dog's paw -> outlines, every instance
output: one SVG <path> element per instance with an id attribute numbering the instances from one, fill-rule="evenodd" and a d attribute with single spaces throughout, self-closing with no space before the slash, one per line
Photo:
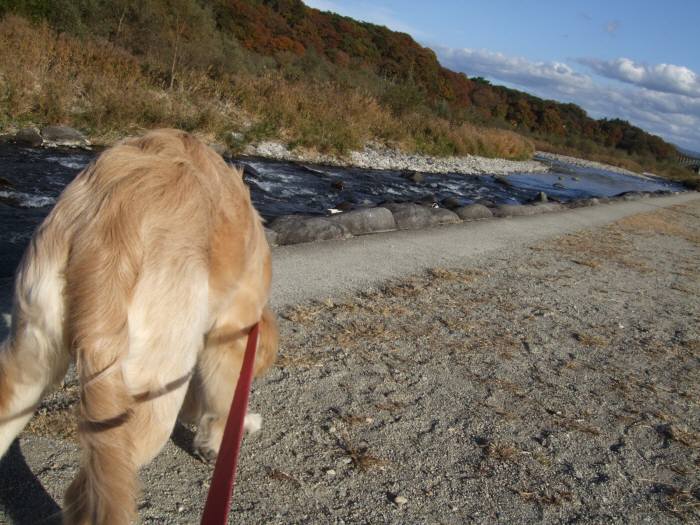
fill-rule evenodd
<path id="1" fill-rule="evenodd" d="M 216 462 L 217 455 L 218 455 L 216 451 L 208 447 L 204 446 L 195 446 L 193 452 L 195 457 L 201 461 L 208 464 L 212 464 Z"/>
<path id="2" fill-rule="evenodd" d="M 259 431 L 262 425 L 262 418 L 261 414 L 257 413 L 247 413 L 244 419 L 244 428 L 248 433 L 252 434 Z"/>

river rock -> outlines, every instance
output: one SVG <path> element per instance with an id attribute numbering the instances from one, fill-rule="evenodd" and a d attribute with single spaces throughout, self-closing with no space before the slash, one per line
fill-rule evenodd
<path id="1" fill-rule="evenodd" d="M 599 204 L 600 202 L 598 198 L 586 198 L 582 199 L 579 199 L 568 202 L 566 207 L 573 208 L 590 207 Z"/>
<path id="2" fill-rule="evenodd" d="M 46 126 L 41 131 L 41 135 L 45 144 L 51 146 L 80 147 L 88 145 L 88 142 L 84 135 L 75 129 L 65 126 Z"/>
<path id="3" fill-rule="evenodd" d="M 441 202 L 441 206 L 450 210 L 454 211 L 463 206 L 463 201 L 456 197 L 450 196 L 445 199 Z"/>
<path id="4" fill-rule="evenodd" d="M 264 228 L 264 230 L 265 236 L 270 246 L 277 246 L 278 244 L 277 240 L 278 236 L 277 232 L 268 228 Z"/>
<path id="5" fill-rule="evenodd" d="M 537 195 L 534 200 L 534 202 L 539 202 L 544 203 L 548 202 L 548 197 L 546 193 L 542 191 L 537 194 Z"/>
<path id="6" fill-rule="evenodd" d="M 388 208 L 392 213 L 398 228 L 402 230 L 409 229 L 418 229 L 428 227 L 434 224 L 431 210 L 433 209 L 415 204 L 407 203 L 395 204 L 386 204 L 384 207 Z"/>
<path id="7" fill-rule="evenodd" d="M 561 204 L 552 202 L 544 202 L 540 203 L 537 203 L 532 206 L 536 209 L 536 212 L 541 213 L 546 213 L 560 211 L 564 209 L 564 208 Z"/>
<path id="8" fill-rule="evenodd" d="M 494 176 L 494 182 L 495 182 L 504 186 L 508 187 L 513 186 L 511 182 L 507 177 L 498 175 L 500 176 Z"/>
<path id="9" fill-rule="evenodd" d="M 540 211 L 534 206 L 504 204 L 495 207 L 492 212 L 495 217 L 530 216 L 535 215 Z"/>
<path id="10" fill-rule="evenodd" d="M 461 222 L 460 218 L 457 214 L 452 211 L 442 208 L 431 208 L 432 224 L 437 225 L 448 224 L 452 224 Z"/>
<path id="11" fill-rule="evenodd" d="M 220 143 L 212 143 L 208 145 L 212 149 L 219 155 L 223 157 L 228 155 L 228 148 L 224 145 Z"/>
<path id="12" fill-rule="evenodd" d="M 283 216 L 276 219 L 271 223 L 270 228 L 277 233 L 277 245 L 284 245 L 325 240 L 334 240 L 343 239 L 351 237 L 350 233 L 344 226 L 335 223 L 327 218 L 315 217 L 292 216 Z"/>
<path id="13" fill-rule="evenodd" d="M 355 208 L 355 204 L 351 201 L 347 200 L 343 201 L 342 201 L 335 205 L 335 209 L 345 212 L 350 211 Z"/>
<path id="14" fill-rule="evenodd" d="M 425 177 L 422 173 L 418 172 L 409 172 L 402 173 L 402 177 L 415 183 L 420 183 L 424 182 L 425 178 Z"/>
<path id="15" fill-rule="evenodd" d="M 359 235 L 396 230 L 397 226 L 393 215 L 389 209 L 380 207 L 370 208 L 360 209 L 343 213 L 337 214 L 327 218 L 331 222 L 341 226 L 354 235 Z"/>
<path id="16" fill-rule="evenodd" d="M 626 201 L 633 201 L 640 200 L 646 196 L 643 193 L 635 191 L 627 191 L 629 192 L 624 192 L 617 195 L 616 196 L 616 197 Z"/>
<path id="17" fill-rule="evenodd" d="M 493 217 L 493 214 L 489 208 L 481 204 L 471 204 L 459 208 L 455 211 L 459 218 L 466 221 L 484 219 Z"/>
<path id="18" fill-rule="evenodd" d="M 13 136 L 12 141 L 19 145 L 33 147 L 37 147 L 42 146 L 43 140 L 39 132 L 36 128 L 22 128 Z"/>
<path id="19" fill-rule="evenodd" d="M 10 181 L 2 177 L 0 177 L 0 189 L 12 189 L 14 188 L 14 184 Z"/>
<path id="20" fill-rule="evenodd" d="M 416 204 L 422 205 L 423 206 L 432 207 L 437 206 L 437 199 L 435 195 L 433 194 L 428 194 L 421 197 L 416 200 Z"/>

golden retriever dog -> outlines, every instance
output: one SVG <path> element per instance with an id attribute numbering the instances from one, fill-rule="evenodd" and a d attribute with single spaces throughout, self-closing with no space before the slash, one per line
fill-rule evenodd
<path id="1" fill-rule="evenodd" d="M 0 348 L 0 457 L 24 427 L 47 390 L 63 378 L 71 361 L 75 362 L 81 389 L 77 428 L 83 451 L 81 469 L 65 494 L 64 522 L 82 524 L 127 524 L 136 517 L 137 469 L 151 461 L 169 439 L 178 415 L 198 424 L 194 447 L 207 459 L 217 454 L 241 365 L 247 336 L 254 323 L 261 321 L 261 337 L 255 367 L 256 376 L 271 365 L 277 349 L 277 327 L 267 304 L 271 277 L 270 249 L 241 173 L 229 167 L 219 155 L 189 134 L 173 130 L 162 130 L 124 141 L 103 153 L 67 186 L 50 214 L 36 231 L 17 270 L 11 332 Z"/>

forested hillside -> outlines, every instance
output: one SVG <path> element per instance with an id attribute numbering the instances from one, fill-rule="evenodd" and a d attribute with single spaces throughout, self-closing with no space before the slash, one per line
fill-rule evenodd
<path id="1" fill-rule="evenodd" d="M 227 136 L 229 131 L 241 131 L 244 142 L 273 136 L 297 145 L 342 152 L 374 139 L 400 148 L 439 155 L 473 153 L 492 156 L 527 157 L 536 146 L 616 162 L 635 168 L 659 168 L 658 163 L 669 165 L 676 153 L 674 146 L 622 120 L 592 120 L 579 106 L 542 99 L 443 68 L 432 51 L 417 44 L 409 35 L 307 7 L 297 0 L 0 0 L 0 85 L 2 92 L 0 123 L 59 120 L 86 126 L 103 135 L 138 126 L 171 125 Z"/>

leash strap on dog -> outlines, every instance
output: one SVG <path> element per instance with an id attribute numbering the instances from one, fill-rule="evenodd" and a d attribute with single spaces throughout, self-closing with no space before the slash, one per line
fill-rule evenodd
<path id="1" fill-rule="evenodd" d="M 244 430 L 244 419 L 247 412 L 248 400 L 252 381 L 254 364 L 259 332 L 259 323 L 256 323 L 249 332 L 243 363 L 235 391 L 231 408 L 229 412 L 219 453 L 217 459 L 201 521 L 201 525 L 225 525 L 227 521 L 235 481 L 238 458 Z"/>

